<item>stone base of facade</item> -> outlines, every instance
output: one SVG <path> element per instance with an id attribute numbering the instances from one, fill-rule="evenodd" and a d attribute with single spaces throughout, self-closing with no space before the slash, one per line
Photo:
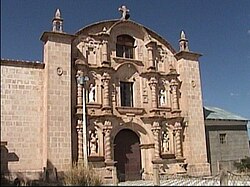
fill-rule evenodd
<path id="1" fill-rule="evenodd" d="M 159 170 L 161 175 L 166 175 L 181 174 L 186 174 L 187 172 L 187 171 L 183 165 L 182 163 L 172 163 L 174 164 L 170 164 L 164 165 L 164 164 L 160 166 Z"/>
<path id="2" fill-rule="evenodd" d="M 30 170 L 28 171 L 17 171 L 1 173 L 2 176 L 0 177 L 7 179 L 9 181 L 13 181 L 14 184 L 18 186 L 18 185 L 23 186 L 30 186 L 36 181 L 44 181 L 46 176 L 45 176 L 43 171 L 41 170 Z"/>
<path id="3" fill-rule="evenodd" d="M 185 166 L 184 167 L 185 163 L 171 163 L 165 164 L 167 163 L 159 163 L 159 172 L 160 178 L 168 177 L 172 175 L 185 175 L 187 174 L 187 170 Z M 149 172 L 147 173 L 143 173 L 142 175 L 142 179 L 145 180 L 153 180 L 154 177 L 153 172 Z"/>
<path id="4" fill-rule="evenodd" d="M 94 168 L 97 174 L 101 177 L 103 184 L 112 184 L 116 186 L 118 183 L 117 174 L 116 167 L 114 166 L 109 166 L 105 167 L 99 168 Z"/>
<path id="5" fill-rule="evenodd" d="M 210 168 L 210 164 L 208 163 L 200 163 L 196 164 L 188 164 L 187 167 L 187 174 L 190 176 L 210 176 L 211 174 Z"/>

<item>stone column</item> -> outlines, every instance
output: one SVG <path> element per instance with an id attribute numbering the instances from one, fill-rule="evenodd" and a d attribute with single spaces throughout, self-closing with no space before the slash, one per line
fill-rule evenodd
<path id="1" fill-rule="evenodd" d="M 82 94 L 83 89 L 83 85 L 81 85 L 78 81 L 77 86 L 77 105 L 79 106 L 83 105 L 83 92 Z M 78 70 L 76 76 L 77 80 L 78 78 L 83 76 L 83 72 L 80 70 Z"/>
<path id="2" fill-rule="evenodd" d="M 103 82 L 103 106 L 104 108 L 107 107 L 109 108 L 110 107 L 109 94 L 109 82 L 111 78 L 109 74 L 108 73 L 104 73 L 103 76 L 102 80 Z"/>
<path id="3" fill-rule="evenodd" d="M 175 133 L 176 139 L 176 156 L 177 160 L 178 158 L 182 158 L 183 154 L 182 156 L 182 146 L 181 135 L 182 127 L 180 122 L 176 122 L 175 124 L 175 128 L 176 134 Z"/>
<path id="4" fill-rule="evenodd" d="M 77 84 L 77 105 L 83 105 L 83 99 L 82 94 L 83 96 L 82 91 L 83 89 L 81 84 Z"/>
<path id="5" fill-rule="evenodd" d="M 167 93 L 166 92 L 167 98 L 167 104 L 166 102 L 167 107 L 171 107 L 171 101 L 170 88 L 169 83 L 167 80 L 165 84 L 165 89 Z"/>
<path id="6" fill-rule="evenodd" d="M 82 124 L 82 120 L 78 119 L 77 122 L 77 126 L 76 126 L 78 137 L 78 161 L 79 165 L 81 163 L 83 163 L 83 131 Z"/>
<path id="7" fill-rule="evenodd" d="M 153 108 L 157 108 L 157 101 L 158 101 L 157 97 L 157 93 L 156 89 L 158 81 L 157 80 L 155 77 L 151 77 L 149 84 L 149 85 L 151 89 L 152 104 L 152 108 L 155 109 Z"/>
<path id="8" fill-rule="evenodd" d="M 171 82 L 171 86 L 170 84 L 172 95 L 172 109 L 175 110 L 179 110 L 179 104 L 177 92 L 178 90 L 177 91 L 178 87 L 178 82 L 176 80 L 172 79 Z"/>
<path id="9" fill-rule="evenodd" d="M 105 162 L 108 163 L 106 162 L 110 162 L 112 161 L 111 154 L 111 143 L 110 138 L 111 140 L 111 134 L 112 126 L 111 121 L 105 121 L 104 126 L 104 140 L 105 156 Z"/>
<path id="10" fill-rule="evenodd" d="M 159 164 L 154 164 L 153 167 L 153 182 L 154 186 L 160 186 L 160 182 L 159 169 Z"/>
<path id="11" fill-rule="evenodd" d="M 101 43 L 103 44 L 102 49 L 102 60 L 103 62 L 107 62 L 108 60 L 108 41 L 105 40 Z"/>
<path id="12" fill-rule="evenodd" d="M 148 46 L 147 50 L 148 48 L 148 56 L 149 68 L 154 68 L 154 64 L 153 53 L 153 47 L 152 46 Z"/>
<path id="13" fill-rule="evenodd" d="M 155 149 L 154 156 L 155 160 L 161 159 L 160 158 L 160 150 L 159 137 L 159 133 L 161 128 L 160 127 L 159 122 L 153 122 L 153 125 L 151 130 L 152 130 L 154 138 Z"/>
<path id="14" fill-rule="evenodd" d="M 83 120 L 79 119 L 77 121 L 76 131 L 77 129 L 78 141 L 78 163 L 83 163 L 83 126 L 82 121 Z M 77 105 L 78 107 L 82 107 L 83 105 L 83 85 L 79 84 L 81 83 L 79 81 L 77 84 Z M 82 76 L 83 76 L 83 72 L 80 70 L 78 70 L 76 76 L 77 79 Z"/>

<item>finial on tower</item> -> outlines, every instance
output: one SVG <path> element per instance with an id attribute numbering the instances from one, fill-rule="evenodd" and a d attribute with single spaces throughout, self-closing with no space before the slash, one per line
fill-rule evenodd
<path id="1" fill-rule="evenodd" d="M 63 32 L 63 19 L 61 17 L 61 13 L 59 9 L 57 9 L 55 13 L 55 15 L 52 21 L 53 26 L 52 30 L 55 32 Z"/>
<path id="2" fill-rule="evenodd" d="M 60 19 L 61 18 L 61 14 L 59 9 L 57 9 L 55 14 L 55 18 Z"/>
<path id="3" fill-rule="evenodd" d="M 181 34 L 181 39 L 186 39 L 184 31 L 182 29 Z"/>
<path id="4" fill-rule="evenodd" d="M 189 51 L 188 44 L 188 40 L 187 40 L 184 32 L 182 29 L 179 42 L 180 47 L 180 51 Z"/>
<path id="5" fill-rule="evenodd" d="M 124 5 L 122 5 L 118 10 L 123 13 L 122 14 L 121 20 L 125 20 L 129 19 L 130 15 L 128 14 L 129 10 L 130 9 L 126 9 L 128 8 Z"/>

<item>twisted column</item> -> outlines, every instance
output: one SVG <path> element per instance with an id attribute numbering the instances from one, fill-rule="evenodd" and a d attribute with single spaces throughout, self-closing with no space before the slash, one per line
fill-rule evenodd
<path id="1" fill-rule="evenodd" d="M 104 73 L 103 76 L 102 80 L 103 82 L 103 107 L 110 107 L 109 98 L 109 82 L 111 78 L 109 74 L 108 73 Z"/>
<path id="2" fill-rule="evenodd" d="M 156 87 L 158 82 L 156 78 L 155 77 L 151 77 L 149 84 L 149 85 L 151 89 L 152 103 L 152 108 L 157 108 L 157 96 Z"/>
<path id="3" fill-rule="evenodd" d="M 170 87 L 171 87 L 172 97 L 172 109 L 174 110 L 178 110 L 179 108 L 178 97 L 177 93 L 178 83 L 176 80 L 172 79 Z"/>
<path id="4" fill-rule="evenodd" d="M 82 90 L 82 85 L 81 84 L 77 84 L 77 105 L 82 105 L 83 103 Z"/>
<path id="5" fill-rule="evenodd" d="M 83 89 L 83 85 L 78 82 L 77 85 L 77 105 L 83 105 L 83 91 L 82 93 Z M 77 79 L 83 76 L 83 72 L 80 70 L 78 70 L 76 75 L 76 79 Z"/>
<path id="6" fill-rule="evenodd" d="M 110 161 L 111 161 L 111 140 L 110 142 L 111 135 L 110 137 L 112 128 L 111 121 L 105 121 L 104 126 L 104 140 L 105 156 L 105 162 Z"/>
<path id="7" fill-rule="evenodd" d="M 87 150 L 86 128 L 87 124 L 86 123 L 86 106 L 85 102 L 86 102 L 85 88 L 85 84 L 87 80 L 86 76 L 83 75 L 83 71 L 79 70 L 78 69 L 76 77 L 77 79 L 77 107 L 78 105 L 77 109 L 79 109 L 79 105 L 82 105 L 82 117 L 81 119 L 78 115 L 77 133 L 78 131 L 78 153 L 79 158 L 83 160 L 83 163 L 85 167 L 88 167 Z M 81 125 L 79 124 L 82 123 Z"/>
<path id="8" fill-rule="evenodd" d="M 77 122 L 77 126 L 76 126 L 78 137 L 78 163 L 83 163 L 83 134 L 82 121 L 78 119 Z"/>
<path id="9" fill-rule="evenodd" d="M 154 143 L 155 147 L 154 156 L 156 160 L 160 158 L 160 151 L 159 136 L 159 132 L 161 128 L 160 127 L 159 122 L 153 122 L 153 125 L 151 130 L 152 130 L 154 137 Z"/>
<path id="10" fill-rule="evenodd" d="M 175 123 L 176 137 L 176 158 L 182 158 L 182 147 L 181 136 L 181 132 L 182 128 L 180 123 L 178 122 Z"/>

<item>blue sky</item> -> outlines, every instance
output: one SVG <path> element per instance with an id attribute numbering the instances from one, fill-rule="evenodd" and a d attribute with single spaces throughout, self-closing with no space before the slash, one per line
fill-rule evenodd
<path id="1" fill-rule="evenodd" d="M 42 61 L 43 49 L 43 43 L 39 40 L 43 32 L 51 30 L 51 21 L 57 8 L 61 10 L 62 16 L 64 20 L 64 31 L 68 33 L 73 34 L 80 29 L 85 26 L 98 21 L 120 18 L 120 13 L 117 9 L 122 5 L 126 5 L 130 11 L 131 19 L 132 20 L 144 25 L 156 32 L 164 38 L 177 50 L 180 31 L 184 30 L 189 41 L 189 47 L 191 51 L 197 52 L 203 55 L 200 59 L 200 66 L 204 105 L 209 106 L 216 106 L 244 117 L 250 119 L 250 0 L 144 0 L 132 0 L 128 1 L 112 0 L 1 0 L 1 58 L 24 60 L 37 60 Z"/>

